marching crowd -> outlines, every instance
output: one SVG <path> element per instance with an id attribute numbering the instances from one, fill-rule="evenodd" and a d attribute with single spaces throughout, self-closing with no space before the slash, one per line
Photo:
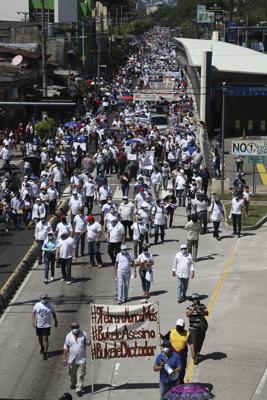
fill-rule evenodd
<path id="1" fill-rule="evenodd" d="M 187 243 L 180 246 L 180 251 L 176 254 L 171 268 L 173 276 L 177 278 L 177 303 L 187 300 L 188 279 L 194 278 L 194 264 L 197 260 L 199 235 L 207 233 L 207 225 L 210 218 L 214 226 L 214 237 L 219 239 L 219 226 L 224 217 L 224 209 L 218 197 L 211 201 L 208 192 L 210 173 L 204 161 L 198 142 L 198 128 L 195 118 L 193 100 L 188 90 L 188 81 L 184 70 L 177 63 L 174 50 L 168 45 L 168 32 L 161 28 L 154 28 L 135 45 L 126 65 L 122 67 L 111 82 L 92 80 L 88 82 L 97 94 L 98 103 L 89 103 L 93 107 L 82 116 L 77 116 L 67 123 L 58 125 L 55 135 L 43 141 L 34 130 L 34 122 L 29 123 L 25 128 L 20 124 L 18 135 L 24 154 L 24 176 L 22 180 L 9 167 L 12 162 L 12 152 L 17 143 L 13 134 L 8 131 L 0 154 L 3 160 L 6 173 L 1 184 L 1 213 L 7 232 L 13 224 L 15 229 L 33 229 L 35 239 L 38 244 L 38 264 L 44 263 L 44 284 L 54 281 L 56 267 L 61 267 L 61 279 L 68 285 L 75 281 L 72 275 L 72 260 L 85 255 L 87 246 L 90 266 L 102 267 L 101 242 L 106 241 L 114 277 L 118 288 L 118 305 L 127 302 L 131 275 L 136 276 L 138 271 L 144 298 L 150 298 L 154 261 L 150 246 L 165 242 L 166 229 L 172 229 L 175 210 L 180 207 L 186 210 L 185 228 L 187 232 Z M 209 313 L 197 294 L 193 294 L 192 306 L 188 307 L 186 315 L 189 319 L 189 333 L 185 329 L 185 322 L 179 318 L 174 329 L 163 336 L 163 351 L 155 360 L 154 371 L 160 371 L 161 398 L 175 384 L 183 382 L 187 361 L 187 345 L 191 349 L 193 360 L 197 364 L 207 328 L 205 316 Z M 76 388 L 78 395 L 82 396 L 85 361 L 86 335 L 79 327 L 79 323 L 74 322 L 64 344 L 64 363 L 69 365 L 72 389 Z M 50 334 L 51 316 L 58 320 L 45 292 L 33 313 L 33 326 L 36 327 L 44 360 L 48 359 L 48 338 Z M 142 90 L 154 86 L 150 78 L 156 74 L 172 82 L 172 100 L 160 96 L 155 105 L 132 99 L 131 94 L 134 89 Z M 154 106 L 157 113 L 166 115 L 172 122 L 164 129 L 150 123 Z M 56 212 L 63 192 L 69 194 L 69 215 Z M 117 182 L 121 198 L 119 202 L 115 202 L 111 182 Z M 234 198 L 237 203 L 231 213 L 239 213 L 243 206 L 240 196 Z M 166 363 L 179 373 L 173 381 L 165 368 Z M 240 234 L 240 219 L 236 217 L 235 233 Z M 59 220 L 55 226 L 51 226 L 50 217 L 56 215 Z M 129 242 L 133 242 L 133 255 L 127 246 Z M 95 217 L 100 208 L 101 218 Z M 76 337 L 78 345 L 74 346 Z"/>

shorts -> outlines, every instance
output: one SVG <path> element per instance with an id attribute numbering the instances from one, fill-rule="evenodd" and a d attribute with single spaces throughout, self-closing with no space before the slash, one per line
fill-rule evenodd
<path id="1" fill-rule="evenodd" d="M 50 336 L 50 332 L 51 328 L 50 327 L 44 328 L 40 328 L 36 327 L 36 335 L 39 336 Z"/>

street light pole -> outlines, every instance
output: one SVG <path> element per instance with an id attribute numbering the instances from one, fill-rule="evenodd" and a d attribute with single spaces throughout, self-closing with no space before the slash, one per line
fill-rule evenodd
<path id="1" fill-rule="evenodd" d="M 82 58 L 83 72 L 83 76 L 85 73 L 85 36 L 86 38 L 85 34 L 85 30 L 84 23 L 82 23 L 82 37 L 81 35 L 82 41 Z"/>
<path id="2" fill-rule="evenodd" d="M 222 164 L 221 169 L 221 192 L 223 195 L 224 191 L 224 184 L 225 174 L 224 159 L 225 145 L 224 140 L 225 142 L 225 104 L 226 86 L 226 82 L 223 82 L 222 91 L 222 112 L 221 131 L 221 148 L 222 152 L 221 159 Z"/>
<path id="3" fill-rule="evenodd" d="M 41 12 L 41 25 L 42 33 L 41 31 L 42 41 L 42 81 L 43 97 L 47 97 L 47 77 L 46 58 L 46 38 L 45 19 L 45 0 L 41 0 L 41 7 L 42 5 Z"/>

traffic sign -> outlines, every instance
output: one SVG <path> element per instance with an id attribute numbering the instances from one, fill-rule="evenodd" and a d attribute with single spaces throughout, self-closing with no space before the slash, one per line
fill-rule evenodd
<path id="1" fill-rule="evenodd" d="M 261 164 L 265 162 L 265 157 L 263 156 L 248 156 L 248 162 L 251 164 Z"/>

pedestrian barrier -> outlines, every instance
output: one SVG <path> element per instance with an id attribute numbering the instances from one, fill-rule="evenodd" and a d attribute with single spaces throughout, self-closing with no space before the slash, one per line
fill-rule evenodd
<path id="1" fill-rule="evenodd" d="M 38 244 L 34 243 L 29 250 L 5 284 L 0 291 L 0 313 L 2 313 L 21 284 L 29 271 L 33 266 L 37 258 L 38 254 Z M 57 215 L 50 218 L 49 222 L 51 223 L 53 230 L 54 230 L 59 219 L 58 217 L 60 213 L 66 213 L 68 209 L 68 200 L 63 200 L 57 210 Z"/>

